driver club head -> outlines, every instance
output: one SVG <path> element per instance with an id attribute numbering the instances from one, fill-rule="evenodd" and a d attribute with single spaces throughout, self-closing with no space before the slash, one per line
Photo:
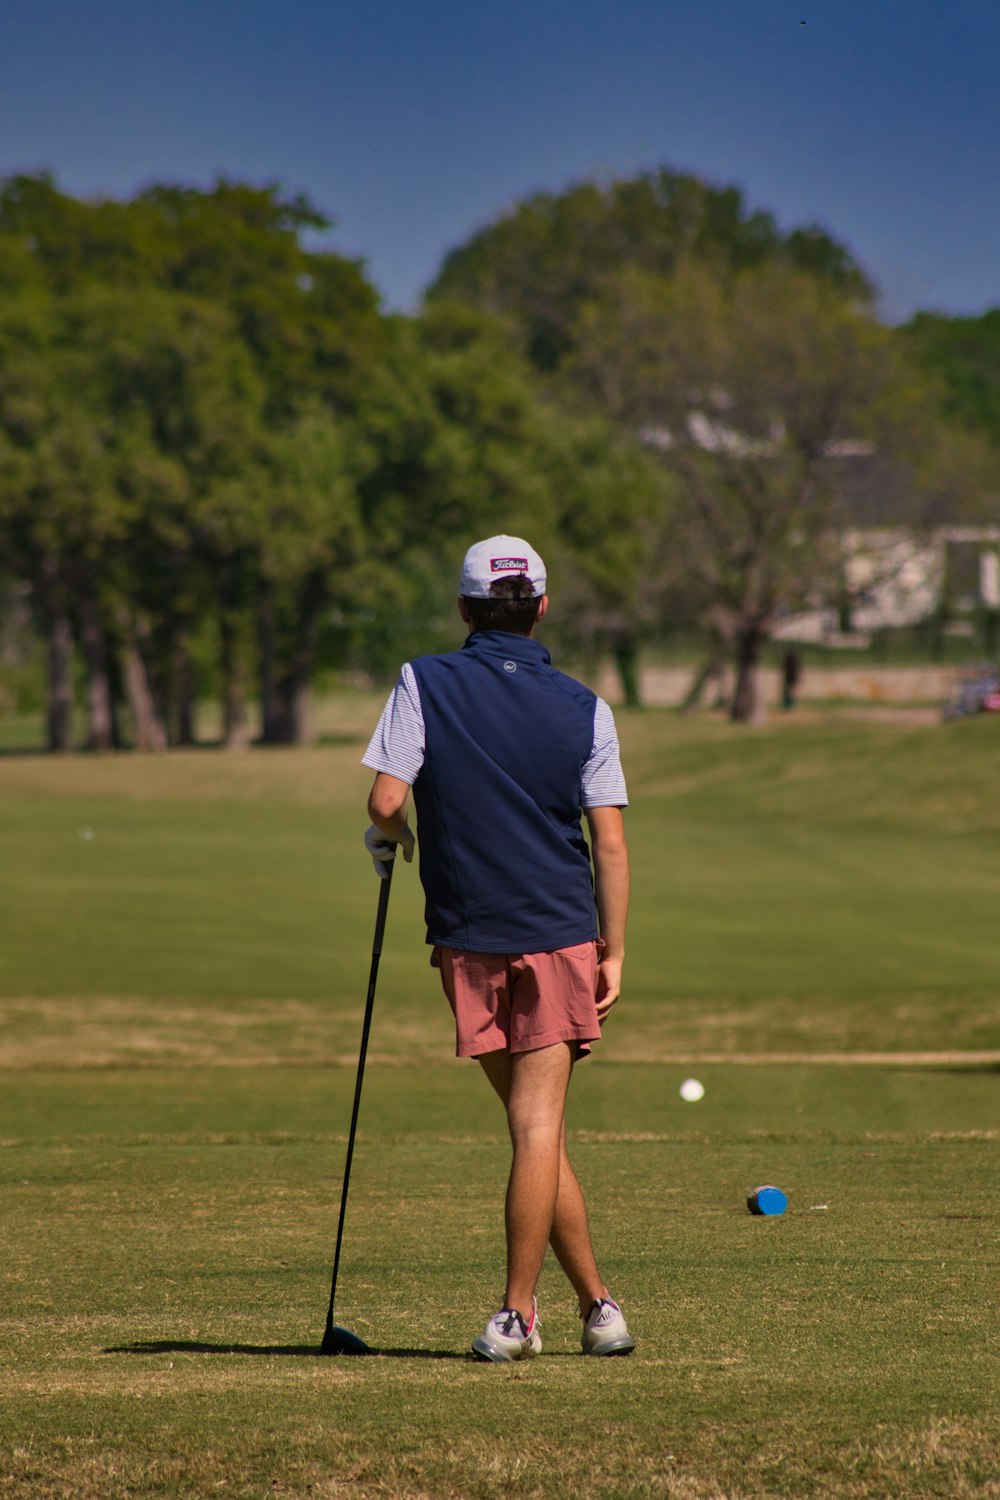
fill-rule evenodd
<path id="1" fill-rule="evenodd" d="M 368 1355 L 374 1351 L 360 1338 L 346 1329 L 329 1323 L 325 1330 L 319 1354 L 328 1356 L 345 1355 Z"/>

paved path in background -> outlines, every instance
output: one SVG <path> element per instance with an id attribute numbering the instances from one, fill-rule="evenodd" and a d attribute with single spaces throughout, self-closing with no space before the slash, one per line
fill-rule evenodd
<path id="1" fill-rule="evenodd" d="M 715 1052 L 665 1053 L 649 1060 L 664 1063 L 683 1065 L 702 1064 L 730 1064 L 755 1066 L 792 1065 L 962 1066 L 1000 1066 L 1000 1050 L 985 1049 L 976 1051 L 842 1052 L 785 1052 L 737 1053 Z M 602 1056 L 614 1061 L 610 1047 Z"/>
<path id="2" fill-rule="evenodd" d="M 929 705 L 919 710 L 935 718 L 938 710 L 932 705 L 942 705 L 951 698 L 963 674 L 963 668 L 930 666 L 885 668 L 846 666 L 842 667 L 804 668 L 798 695 L 801 705 L 813 700 L 837 700 L 869 705 Z M 681 705 L 691 687 L 695 673 L 693 668 L 644 667 L 640 669 L 640 690 L 644 704 L 651 707 Z M 774 668 L 761 668 L 759 680 L 763 702 L 769 708 L 778 707 L 781 696 L 781 674 Z M 600 675 L 596 690 L 614 704 L 621 701 L 620 685 L 614 670 L 606 667 Z M 728 668 L 723 692 L 731 696 L 732 675 Z M 713 704 L 718 692 L 712 687 L 706 696 L 706 705 Z"/>

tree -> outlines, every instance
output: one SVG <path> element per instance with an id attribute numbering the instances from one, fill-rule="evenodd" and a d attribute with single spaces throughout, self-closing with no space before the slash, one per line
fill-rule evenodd
<path id="1" fill-rule="evenodd" d="M 722 277 L 767 264 L 801 270 L 855 299 L 870 300 L 873 288 L 849 251 L 816 225 L 781 233 L 771 213 L 748 209 L 738 187 L 715 187 L 697 177 L 662 168 L 623 181 L 577 183 L 559 193 L 540 193 L 524 200 L 449 254 L 428 294 L 429 300 L 462 300 L 510 320 L 520 333 L 531 362 L 545 373 L 555 372 L 574 354 L 580 310 L 627 268 L 667 278 L 681 265 L 694 260 Z"/>
<path id="2" fill-rule="evenodd" d="M 49 640 L 49 742 L 52 749 L 70 748 L 72 634 L 79 634 L 87 676 L 88 742 L 95 749 L 110 748 L 115 734 L 105 635 L 95 583 L 99 561 L 123 536 L 123 518 L 116 481 L 122 450 L 83 408 L 79 393 L 85 363 L 77 351 L 67 347 L 57 305 L 42 293 L 5 307 L 0 325 L 0 514 L 11 564 L 32 588 L 37 612 Z"/>
<path id="3" fill-rule="evenodd" d="M 545 467 L 553 495 L 555 537 L 548 560 L 559 579 L 557 608 L 547 627 L 566 647 L 593 663 L 607 649 L 618 672 L 624 703 L 635 708 L 641 704 L 638 664 L 641 647 L 661 624 L 669 594 L 680 586 L 679 557 L 672 544 L 674 498 L 672 477 L 634 437 L 601 418 L 553 409 L 550 413 L 550 450 Z"/>
<path id="4" fill-rule="evenodd" d="M 17 302 L 9 295 L 0 302 L 0 530 L 6 567 L 12 575 L 31 586 L 34 612 L 46 640 L 49 687 L 47 718 L 48 746 L 55 751 L 70 750 L 72 743 L 72 666 L 73 644 L 68 581 L 62 576 L 52 528 L 32 523 L 33 493 L 37 465 L 35 448 L 42 438 L 51 401 L 46 354 L 52 335 L 52 308 L 45 294 L 36 287 L 24 291 Z M 7 244 L 0 238 L 0 277 L 15 270 Z M 13 285 L 18 285 L 21 266 L 17 265 Z"/>
<path id="5" fill-rule="evenodd" d="M 294 416 L 304 399 L 318 397 L 335 405 L 351 407 L 357 371 L 377 357 L 383 344 L 377 294 L 360 263 L 327 250 L 306 247 L 303 235 L 331 228 L 329 219 L 302 194 L 285 195 L 277 185 L 257 186 L 220 177 L 209 190 L 156 183 L 126 203 L 111 199 L 78 200 L 60 191 L 49 173 L 0 178 L 0 285 L 42 285 L 57 297 L 77 295 L 85 288 L 99 286 L 121 290 L 147 287 L 184 295 L 227 312 L 265 382 L 268 421 Z"/>
<path id="6" fill-rule="evenodd" d="M 358 375 L 378 357 L 383 347 L 383 324 L 378 312 L 378 295 L 360 263 L 328 250 L 306 247 L 303 235 L 330 229 L 330 221 L 304 194 L 285 195 L 277 185 L 256 186 L 220 177 L 209 191 L 165 183 L 152 186 L 127 205 L 135 253 L 145 275 L 157 285 L 227 309 L 265 387 L 265 418 L 270 424 L 295 419 L 305 402 L 318 399 L 341 411 L 354 408 Z"/>
<path id="7" fill-rule="evenodd" d="M 671 285 L 684 285 L 674 302 L 681 307 L 695 290 L 718 325 L 724 307 L 739 300 L 735 289 L 766 273 L 822 289 L 831 305 L 852 306 L 859 321 L 875 296 L 871 283 L 847 248 L 815 225 L 780 231 L 772 215 L 748 207 L 737 187 L 715 187 L 696 177 L 663 168 L 626 181 L 579 183 L 558 194 L 538 194 L 520 203 L 450 254 L 428 295 L 430 306 L 449 298 L 488 310 L 504 320 L 546 382 L 549 398 L 561 405 L 566 428 L 597 413 L 619 429 L 608 456 L 619 465 L 647 427 L 653 436 L 666 432 L 670 402 L 661 391 L 665 382 L 685 381 L 696 407 L 724 371 L 723 333 L 706 330 L 708 345 L 700 350 L 693 317 L 685 323 L 684 371 L 672 367 Z M 719 604 L 709 613 L 703 580 L 678 576 L 679 549 L 663 545 L 672 516 L 669 483 L 650 486 L 633 450 L 630 477 L 610 505 L 616 523 L 603 529 L 619 538 L 619 573 L 642 587 L 623 592 L 617 630 L 609 627 L 616 608 L 606 593 L 604 637 L 612 643 L 629 699 L 635 695 L 637 645 L 656 622 L 661 628 L 668 612 L 722 619 Z M 661 468 L 675 482 L 682 477 L 679 447 Z M 629 563 L 629 549 L 642 562 L 637 569 Z M 564 518 L 567 536 L 575 531 L 570 518 Z"/>
<path id="8" fill-rule="evenodd" d="M 582 393 L 656 448 L 678 485 L 675 539 L 699 588 L 702 616 L 731 646 L 738 671 L 732 718 L 746 722 L 757 713 L 756 672 L 761 650 L 781 614 L 804 606 L 842 579 L 844 529 L 858 520 L 851 464 L 862 458 L 874 507 L 867 519 L 917 523 L 933 490 L 919 485 L 921 463 L 930 462 L 929 407 L 896 355 L 891 335 L 867 312 L 812 275 L 770 265 L 742 272 L 728 283 L 690 262 L 668 279 L 632 269 L 615 278 L 581 313 L 573 374 Z"/>
<path id="9" fill-rule="evenodd" d="M 1000 449 L 1000 307 L 976 317 L 951 318 L 938 314 L 920 313 L 898 333 L 905 351 L 918 362 L 937 392 L 940 408 L 950 426 L 948 449 L 937 469 L 977 473 L 976 482 L 964 484 L 963 507 L 955 518 L 995 527 L 1000 523 L 1000 487 L 996 478 Z M 1000 610 L 995 594 L 989 589 L 978 607 L 986 650 L 995 655 L 1000 634 Z M 944 626 L 948 600 L 943 598 L 937 627 Z"/>
<path id="10" fill-rule="evenodd" d="M 358 461 L 358 493 L 367 541 L 364 571 L 367 593 L 366 618 L 357 622 L 369 663 L 386 671 L 417 650 L 436 650 L 454 639 L 454 584 L 462 553 L 473 534 L 528 529 L 541 540 L 552 533 L 554 511 L 549 462 L 554 453 L 554 432 L 541 404 L 536 379 L 497 321 L 466 309 L 440 304 L 418 319 L 393 319 L 386 356 L 363 387 L 353 431 Z"/>
<path id="11" fill-rule="evenodd" d="M 324 617 L 332 611 L 350 613 L 360 586 L 364 538 L 347 430 L 322 407 L 303 412 L 295 424 L 273 437 L 250 484 L 241 478 L 242 497 L 257 518 L 255 609 L 260 667 L 263 740 L 273 743 L 307 743 L 311 738 L 310 691 Z"/>
<path id="12" fill-rule="evenodd" d="M 296 593 L 311 620 L 325 591 L 318 582 L 319 563 L 288 542 L 289 476 L 300 458 L 294 443 L 329 419 L 346 420 L 384 341 L 376 294 L 358 263 L 304 245 L 303 234 L 329 226 L 306 198 L 220 179 L 209 192 L 158 184 L 130 202 L 74 200 L 42 174 L 0 182 L 0 287 L 5 295 L 0 332 L 0 470 L 6 480 L 0 516 L 51 642 L 53 742 L 68 743 L 71 637 L 81 641 L 87 674 L 92 744 L 103 747 L 115 738 L 113 689 L 120 678 L 130 698 L 137 739 L 152 744 L 194 737 L 190 638 L 208 612 L 217 613 L 228 744 L 245 742 L 249 733 L 246 697 L 251 681 L 250 647 L 257 589 Z M 266 470 L 275 492 L 266 505 L 254 488 Z M 308 575 L 297 583 L 288 574 L 297 557 Z M 303 493 L 298 508 L 307 515 L 313 500 Z"/>
<path id="13" fill-rule="evenodd" d="M 941 314 L 919 313 L 900 331 L 902 342 L 917 358 L 929 376 L 939 382 L 943 409 L 954 421 L 981 434 L 1000 448 L 1000 308 L 995 308 L 977 317 L 949 317 Z"/>
<path id="14" fill-rule="evenodd" d="M 224 310 L 150 287 L 111 289 L 95 283 L 70 296 L 44 299 L 45 317 L 32 350 L 25 333 L 23 308 L 0 375 L 0 427 L 7 435 L 6 521 L 22 574 L 31 581 L 52 642 L 65 638 L 68 619 L 80 641 L 86 672 L 90 746 L 107 749 L 116 739 L 112 687 L 119 676 L 129 698 L 136 741 L 153 749 L 165 743 L 167 720 L 186 717 L 172 698 L 192 619 L 205 607 L 205 572 L 227 560 L 212 548 L 211 523 L 203 514 L 214 486 L 242 469 L 260 437 L 261 394 L 251 364 Z M 54 698 L 65 698 L 65 651 L 52 649 Z"/>
<path id="15" fill-rule="evenodd" d="M 169 725 L 177 738 L 194 729 L 182 688 L 189 678 L 189 638 L 197 616 L 225 595 L 231 557 L 215 526 L 215 490 L 243 472 L 265 440 L 262 422 L 263 388 L 227 311 L 190 296 L 147 287 L 119 291 L 97 287 L 65 303 L 73 347 L 88 359 L 88 389 L 93 423 L 104 425 L 127 459 L 116 481 L 128 522 L 125 537 L 114 558 L 104 559 L 103 580 L 127 660 L 126 675 L 137 738 L 143 744 L 159 745 Z"/>

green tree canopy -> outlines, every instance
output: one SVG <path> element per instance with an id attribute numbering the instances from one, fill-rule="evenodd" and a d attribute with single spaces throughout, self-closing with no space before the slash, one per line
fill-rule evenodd
<path id="1" fill-rule="evenodd" d="M 220 178 L 209 190 L 158 183 L 126 202 L 112 199 L 79 200 L 61 192 L 50 175 L 14 176 L 0 181 L 0 288 L 41 284 L 57 295 L 77 295 L 83 286 L 152 287 L 192 296 L 229 312 L 264 381 L 270 416 L 285 417 L 301 400 L 315 397 L 349 407 L 358 371 L 379 355 L 382 328 L 377 294 L 359 262 L 306 244 L 306 233 L 330 228 L 326 217 L 302 195 L 284 195 L 276 185 L 256 186 Z"/>
<path id="2" fill-rule="evenodd" d="M 720 276 L 768 264 L 807 271 L 854 298 L 870 299 L 873 287 L 852 254 L 820 227 L 811 225 L 783 233 L 770 213 L 748 208 L 738 187 L 714 187 L 700 178 L 663 168 L 624 180 L 578 183 L 559 193 L 540 193 L 524 200 L 446 256 L 440 274 L 428 292 L 429 299 L 458 298 L 509 318 L 521 333 L 532 362 L 546 373 L 558 369 L 574 350 L 579 312 L 609 280 L 629 268 L 668 277 L 682 263 L 696 259 Z"/>
<path id="3" fill-rule="evenodd" d="M 930 376 L 940 382 L 945 412 L 964 426 L 979 431 L 995 446 L 1000 447 L 1000 308 L 995 308 L 977 317 L 951 317 L 934 313 L 918 313 L 901 331 L 902 337 Z"/>
<path id="4" fill-rule="evenodd" d="M 143 658 L 166 711 L 175 662 L 197 621 L 216 609 L 233 735 L 245 734 L 241 700 L 250 676 L 245 650 L 252 599 L 272 557 L 285 545 L 284 580 L 296 556 L 314 574 L 316 560 L 288 545 L 289 529 L 254 501 L 256 476 L 292 459 L 291 442 L 319 425 L 346 421 L 385 343 L 377 295 L 358 263 L 306 244 L 305 234 L 327 227 L 324 217 L 304 198 L 222 179 L 207 191 L 159 184 L 128 201 L 74 199 L 45 174 L 7 178 L 0 185 L 0 523 L 19 575 L 30 582 L 39 614 L 61 639 L 60 692 L 65 697 L 67 632 L 75 631 L 85 645 L 94 744 L 108 743 L 112 732 L 110 671 L 123 634 L 143 635 Z M 130 684 L 140 684 L 143 662 L 135 648 L 125 670 Z M 299 498 L 304 531 L 315 485 Z M 274 502 L 282 516 L 288 485 L 278 483 Z"/>

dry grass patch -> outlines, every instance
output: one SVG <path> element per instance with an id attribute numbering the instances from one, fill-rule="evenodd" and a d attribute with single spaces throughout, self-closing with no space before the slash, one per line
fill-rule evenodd
<path id="1" fill-rule="evenodd" d="M 991 1064 L 1000 1061 L 997 1044 L 1000 1004 L 995 993 L 978 992 L 950 1002 L 937 995 L 914 992 L 905 997 L 884 1002 L 823 997 L 771 997 L 736 1001 L 722 996 L 711 1000 L 634 997 L 627 989 L 620 1008 L 607 1026 L 600 1050 L 602 1058 L 614 1062 L 725 1063 L 826 1063 Z"/>
<path id="2" fill-rule="evenodd" d="M 356 996 L 337 1003 L 289 998 L 196 1004 L 187 999 L 151 1000 L 140 996 L 0 999 L 0 1070 L 184 1067 L 357 1066 L 362 1007 Z M 910 1037 L 928 1035 L 935 1007 L 929 996 L 856 1019 L 852 1010 L 782 1001 L 710 1008 L 688 1001 L 623 1007 L 607 1028 L 598 1053 L 607 1063 L 661 1063 L 673 1066 L 743 1065 L 1000 1066 L 1000 1048 L 919 1048 L 905 1045 Z M 451 1031 L 442 1000 L 420 995 L 415 1003 L 378 1011 L 367 1056 L 374 1066 L 437 1065 L 452 1057 Z M 964 1016 L 969 1036 L 985 1029 L 993 1017 L 986 996 Z M 770 1036 L 801 1040 L 801 1045 L 762 1049 L 760 1042 Z M 874 1040 L 891 1042 L 891 1046 L 872 1047 Z"/>
<path id="3" fill-rule="evenodd" d="M 329 1003 L 282 999 L 196 1005 L 189 1001 L 151 1000 L 133 996 L 73 999 L 0 999 L 0 1068 L 10 1070 L 174 1067 L 357 1066 L 361 1019 L 357 1000 L 337 1013 Z M 368 1055 L 373 1064 L 439 1063 L 451 1055 L 442 1030 L 431 1030 L 415 1016 L 396 1019 L 373 1038 Z"/>

